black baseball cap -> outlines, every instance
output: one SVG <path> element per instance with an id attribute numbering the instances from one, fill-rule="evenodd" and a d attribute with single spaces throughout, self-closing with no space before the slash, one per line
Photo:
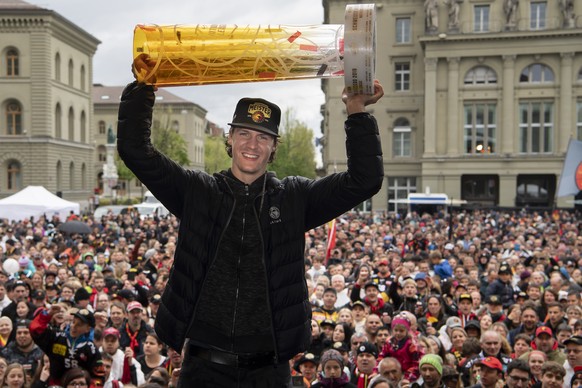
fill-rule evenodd
<path id="1" fill-rule="evenodd" d="M 242 98 L 237 104 L 232 121 L 228 125 L 251 129 L 259 131 L 279 138 L 279 125 L 281 117 L 281 110 L 277 105 L 266 100 L 258 98 Z"/>

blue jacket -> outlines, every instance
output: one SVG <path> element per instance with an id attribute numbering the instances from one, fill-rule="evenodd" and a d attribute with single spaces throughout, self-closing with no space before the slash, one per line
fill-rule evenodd
<path id="1" fill-rule="evenodd" d="M 289 177 L 279 180 L 272 174 L 268 174 L 263 207 L 259 220 L 267 279 L 268 297 L 276 354 L 281 362 L 308 348 L 311 336 L 310 321 L 311 313 L 304 273 L 305 232 L 342 214 L 378 192 L 384 178 L 381 144 L 375 119 L 366 112 L 350 115 L 345 124 L 347 136 L 348 171 L 335 174 L 316 180 L 299 177 Z M 152 87 L 134 83 L 127 86 L 122 95 L 119 113 L 118 134 L 118 153 L 127 166 L 168 209 L 181 220 L 174 262 L 156 319 L 155 330 L 161 340 L 176 350 L 181 350 L 194 316 L 205 278 L 221 243 L 234 206 L 234 198 L 227 185 L 223 174 L 212 175 L 199 171 L 186 170 L 156 150 L 150 142 L 151 115 L 155 99 Z M 259 214 L 260 196 L 255 199 L 256 214 Z"/>

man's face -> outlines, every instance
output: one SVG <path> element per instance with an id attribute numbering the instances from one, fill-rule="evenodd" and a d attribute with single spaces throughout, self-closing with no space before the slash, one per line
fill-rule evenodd
<path id="1" fill-rule="evenodd" d="M 260 132 L 244 128 L 234 127 L 229 134 L 228 141 L 232 148 L 232 172 L 237 178 L 246 183 L 252 183 L 266 171 L 266 167 L 271 154 L 276 150 L 275 137 Z"/>
<path id="2" fill-rule="evenodd" d="M 302 375 L 306 378 L 311 381 L 315 378 L 317 369 L 316 365 L 312 362 L 305 362 L 300 365 L 299 369 L 300 369 Z"/>
<path id="3" fill-rule="evenodd" d="M 530 377 L 528 372 L 517 369 L 513 369 L 508 375 L 507 380 L 506 378 L 508 388 L 524 388 L 528 387 L 528 384 L 530 380 Z"/>
<path id="4" fill-rule="evenodd" d="M 386 361 L 380 363 L 379 368 L 379 374 L 396 384 L 400 382 L 403 376 L 402 371 L 400 366 L 393 361 Z"/>
<path id="5" fill-rule="evenodd" d="M 326 292 L 325 294 L 324 292 L 323 299 L 324 307 L 328 309 L 329 309 L 333 308 L 337 299 L 337 296 L 332 292 Z"/>
<path id="6" fill-rule="evenodd" d="M 113 335 L 107 335 L 103 340 L 103 348 L 108 354 L 113 355 L 114 355 L 119 347 L 119 342 L 117 337 Z"/>
<path id="7" fill-rule="evenodd" d="M 27 299 L 28 295 L 28 291 L 27 287 L 21 285 L 14 287 L 14 299 L 17 301 L 22 301 Z"/>
<path id="8" fill-rule="evenodd" d="M 105 286 L 105 282 L 103 278 L 96 278 L 94 281 L 94 286 L 97 291 L 102 291 Z"/>
<path id="9" fill-rule="evenodd" d="M 432 387 L 440 385 L 439 384 L 439 382 L 441 377 L 436 368 L 433 366 L 429 364 L 423 364 L 420 369 L 420 372 L 423 378 L 427 385 Z"/>
<path id="10" fill-rule="evenodd" d="M 370 286 L 365 289 L 365 293 L 367 298 L 371 303 L 375 303 L 377 301 L 379 292 L 377 288 L 372 286 Z"/>
<path id="11" fill-rule="evenodd" d="M 388 338 L 389 334 L 388 330 L 384 329 L 380 330 L 379 329 L 376 335 L 376 344 L 378 345 L 379 349 L 381 349 L 385 343 L 386 339 Z"/>
<path id="12" fill-rule="evenodd" d="M 572 306 L 573 305 L 577 306 L 579 304 L 577 296 L 572 294 L 567 296 L 567 302 L 568 306 Z"/>
<path id="13" fill-rule="evenodd" d="M 530 287 L 529 289 L 528 287 L 527 293 L 528 295 L 531 300 L 535 301 L 539 300 L 541 296 L 541 292 L 539 288 L 540 287 Z"/>
<path id="14" fill-rule="evenodd" d="M 538 319 L 537 315 L 533 310 L 528 308 L 522 312 L 521 319 L 522 324 L 523 324 L 526 329 L 531 331 L 532 330 L 537 326 Z"/>
<path id="15" fill-rule="evenodd" d="M 580 345 L 573 343 L 568 343 L 565 350 L 567 357 L 569 363 L 572 368 L 582 365 L 582 345 Z"/>
<path id="16" fill-rule="evenodd" d="M 556 324 L 558 322 L 563 318 L 564 314 L 562 310 L 559 307 L 555 306 L 548 309 L 548 313 L 549 319 L 552 324 Z"/>
<path id="17" fill-rule="evenodd" d="M 548 371 L 542 375 L 542 388 L 558 388 L 562 387 L 563 381 L 563 377 Z"/>
<path id="18" fill-rule="evenodd" d="M 342 277 L 334 277 L 332 281 L 332 286 L 337 292 L 341 292 L 344 288 L 345 284 L 345 282 Z"/>
<path id="19" fill-rule="evenodd" d="M 365 327 L 366 332 L 374 335 L 376 334 L 378 330 L 382 325 L 380 318 L 376 315 L 374 314 L 370 314 L 367 318 L 366 320 Z"/>
<path id="20" fill-rule="evenodd" d="M 79 318 L 78 317 L 74 317 L 72 322 L 70 326 L 70 331 L 71 337 L 76 338 L 83 334 L 88 333 L 90 330 L 90 325 L 84 322 Z"/>
<path id="21" fill-rule="evenodd" d="M 33 341 L 28 328 L 26 328 L 18 327 L 16 333 L 16 339 L 18 347 L 22 348 L 26 348 L 31 345 Z"/>
<path id="22" fill-rule="evenodd" d="M 495 335 L 492 333 L 488 333 L 490 334 L 485 335 L 481 342 L 481 346 L 485 354 L 486 355 L 495 357 L 500 352 L 501 346 L 501 341 L 499 335 Z"/>
<path id="23" fill-rule="evenodd" d="M 499 377 L 500 372 L 496 369 L 490 368 L 483 365 L 482 364 L 481 371 L 481 382 L 483 387 L 494 387 Z"/>
<path id="24" fill-rule="evenodd" d="M 547 353 L 551 351 L 554 344 L 554 338 L 550 335 L 546 333 L 542 333 L 537 337 L 535 338 L 535 342 L 538 350 L 543 351 L 541 352 Z"/>
<path id="25" fill-rule="evenodd" d="M 134 327 L 138 327 L 141 323 L 142 317 L 142 310 L 137 308 L 136 308 L 129 312 L 128 313 L 128 321 L 130 325 Z"/>
<path id="26" fill-rule="evenodd" d="M 462 299 L 459 303 L 459 308 L 461 312 L 465 315 L 469 315 L 471 313 L 472 305 L 472 301 L 468 299 Z"/>
<path id="27" fill-rule="evenodd" d="M 352 315 L 355 321 L 360 321 L 365 317 L 366 313 L 365 309 L 361 306 L 357 305 L 359 306 L 354 306 L 352 310 Z"/>
<path id="28" fill-rule="evenodd" d="M 357 355 L 357 366 L 360 372 L 367 374 L 371 374 L 374 368 L 376 363 L 376 359 L 372 354 L 368 353 L 362 353 Z"/>

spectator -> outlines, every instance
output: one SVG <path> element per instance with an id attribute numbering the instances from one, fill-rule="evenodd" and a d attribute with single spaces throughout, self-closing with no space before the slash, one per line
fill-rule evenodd
<path id="1" fill-rule="evenodd" d="M 111 380 L 116 380 L 125 383 L 131 383 L 137 385 L 144 383 L 144 374 L 142 370 L 141 365 L 134 357 L 133 352 L 129 347 L 124 350 L 119 348 L 119 342 L 120 334 L 118 330 L 112 327 L 108 327 L 103 333 L 103 345 L 100 351 L 102 355 L 106 355 L 111 359 L 110 372 L 110 376 Z"/>
<path id="2" fill-rule="evenodd" d="M 317 376 L 317 382 L 311 385 L 312 388 L 332 388 L 336 387 L 349 388 L 356 388 L 356 385 L 350 383 L 347 375 L 344 370 L 344 360 L 341 354 L 337 350 L 331 349 L 324 352 L 321 357 L 321 365 L 322 371 Z"/>
<path id="3" fill-rule="evenodd" d="M 547 355 L 549 361 L 554 361 L 562 365 L 566 360 L 566 356 L 558 347 L 558 343 L 556 339 L 552 336 L 552 331 L 549 327 L 545 326 L 540 326 L 536 331 L 536 335 L 534 340 L 531 345 L 533 350 L 539 350 Z M 522 359 L 527 361 L 529 354 L 527 353 L 519 357 Z"/>
<path id="4" fill-rule="evenodd" d="M 392 332 L 393 336 L 386 342 L 379 355 L 379 359 L 386 357 L 391 357 L 399 359 L 405 380 L 412 381 L 417 380 L 419 376 L 418 371 L 418 363 L 423 354 L 421 349 L 419 349 L 417 338 L 412 334 L 409 319 L 401 315 L 397 315 L 392 321 Z"/>
<path id="5" fill-rule="evenodd" d="M 17 363 L 12 363 L 7 366 L 1 385 L 2 387 L 15 388 L 24 388 L 27 386 L 26 379 L 26 374 L 23 366 Z"/>
<path id="6" fill-rule="evenodd" d="M 503 388 L 526 388 L 531 380 L 531 371 L 529 365 L 525 361 L 517 359 L 511 362 L 508 366 L 506 374 L 506 384 Z"/>
<path id="7" fill-rule="evenodd" d="M 420 374 L 422 377 L 422 383 L 416 382 L 412 384 L 412 388 L 437 388 L 442 387 L 443 361 L 440 356 L 431 354 L 427 354 L 420 359 L 419 366 Z"/>
<path id="8" fill-rule="evenodd" d="M 143 354 L 143 345 L 148 333 L 152 331 L 151 327 L 143 320 L 143 307 L 141 303 L 136 301 L 133 301 L 127 304 L 127 318 L 122 325 L 119 331 L 120 333 L 120 347 L 124 349 L 128 347 L 133 351 L 136 358 Z"/>
<path id="9" fill-rule="evenodd" d="M 358 387 L 368 388 L 371 379 L 376 376 L 376 358 L 379 356 L 375 345 L 371 342 L 364 342 L 356 349 L 356 367 L 352 376 L 350 382 Z"/>
<path id="10" fill-rule="evenodd" d="M 144 374 L 148 374 L 154 369 L 162 365 L 165 361 L 166 357 L 162 355 L 163 345 L 157 336 L 153 332 L 149 332 L 146 337 L 144 344 L 144 353 L 137 357 L 137 361 L 141 364 L 141 368 Z"/>
<path id="11" fill-rule="evenodd" d="M 385 378 L 388 379 L 392 386 L 403 386 L 410 385 L 410 381 L 403 379 L 403 375 L 402 368 L 400 362 L 396 358 L 390 357 L 386 357 L 380 361 L 378 365 L 378 373 Z"/>
<path id="12" fill-rule="evenodd" d="M 556 362 L 548 361 L 542 367 L 541 388 L 558 388 L 562 386 L 566 372 L 562 365 Z"/>
<path id="13" fill-rule="evenodd" d="M 573 336 L 568 339 L 564 341 L 565 351 L 567 358 L 566 362 L 563 364 L 566 374 L 564 379 L 564 383 L 568 384 L 573 377 L 575 369 L 582 366 L 582 336 Z"/>
<path id="14" fill-rule="evenodd" d="M 38 363 L 41 358 L 43 353 L 39 347 L 34 342 L 30 334 L 29 328 L 30 324 L 30 320 L 18 320 L 15 325 L 16 333 L 15 341 L 8 344 L 0 353 L 1 356 L 6 359 L 9 364 L 16 363 L 21 364 L 30 379 L 35 373 Z"/>

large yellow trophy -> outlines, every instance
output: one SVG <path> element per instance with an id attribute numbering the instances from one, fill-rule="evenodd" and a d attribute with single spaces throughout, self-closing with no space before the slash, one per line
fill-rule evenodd
<path id="1" fill-rule="evenodd" d="M 139 81 L 162 86 L 195 85 L 316 78 L 344 77 L 348 93 L 362 94 L 373 94 L 375 73 L 375 10 L 373 4 L 355 4 L 346 6 L 345 25 L 288 26 L 284 25 L 249 26 L 227 25 L 173 25 L 169 26 L 137 25 L 134 31 L 134 58 L 145 55 L 154 65 L 149 71 L 141 70 L 137 75 Z"/>

